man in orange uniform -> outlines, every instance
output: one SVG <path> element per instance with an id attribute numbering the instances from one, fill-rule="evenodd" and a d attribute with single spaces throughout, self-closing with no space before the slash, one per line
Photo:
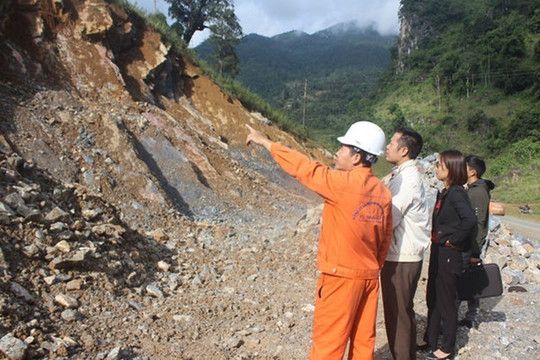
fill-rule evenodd
<path id="1" fill-rule="evenodd" d="M 247 137 L 246 144 L 254 143 L 265 147 L 283 170 L 323 197 L 325 203 L 322 215 L 322 226 L 319 240 L 317 268 L 321 273 L 317 284 L 313 331 L 313 341 L 310 360 L 342 360 L 349 342 L 348 359 L 373 359 L 375 343 L 375 330 L 379 285 L 379 272 L 384 263 L 392 235 L 392 194 L 372 173 L 371 166 L 380 155 L 384 154 L 385 138 L 383 131 L 374 123 L 362 121 L 352 125 L 344 136 L 337 139 L 343 145 L 336 154 L 335 170 L 310 159 L 304 155 L 271 141 L 260 133 L 248 126 L 250 132 Z"/>

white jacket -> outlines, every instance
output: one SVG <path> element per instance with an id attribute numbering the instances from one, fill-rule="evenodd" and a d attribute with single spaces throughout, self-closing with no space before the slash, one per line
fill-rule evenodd
<path id="1" fill-rule="evenodd" d="M 431 235 L 431 218 L 430 207 L 428 206 L 424 187 L 421 175 L 418 170 L 417 165 L 415 160 L 409 160 L 394 169 L 387 179 L 387 187 L 391 191 L 392 195 L 393 235 L 389 252 L 385 261 L 398 262 L 413 262 L 422 261 L 424 253 L 429 246 Z"/>

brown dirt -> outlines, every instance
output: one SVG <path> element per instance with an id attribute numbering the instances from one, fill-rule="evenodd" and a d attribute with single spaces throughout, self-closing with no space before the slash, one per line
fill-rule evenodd
<path id="1" fill-rule="evenodd" d="M 100 0 L 65 1 L 62 9 L 57 2 L 42 0 L 42 13 L 34 6 L 17 6 L 13 0 L 0 13 L 0 202 L 17 206 L 16 193 L 38 214 L 24 215 L 24 207 L 11 215 L 0 212 L 0 339 L 9 334 L 26 343 L 26 358 L 127 359 L 305 359 L 309 350 L 316 274 L 315 267 L 321 200 L 278 169 L 265 150 L 244 146 L 248 123 L 274 139 L 324 162 L 330 162 L 326 150 L 306 147 L 301 141 L 244 108 L 239 101 L 224 93 L 190 61 L 168 53 L 159 35 L 149 29 L 139 18 Z M 377 323 L 377 359 L 389 358 L 381 313 Z M 57 222 L 43 220 L 57 206 L 69 214 Z M 78 300 L 74 309 L 67 309 L 55 297 L 63 294 Z M 83 261 L 65 261 L 80 250 L 86 254 Z M 419 310 L 425 309 L 422 289 L 418 292 Z M 521 297 L 508 297 L 510 301 L 526 303 Z"/>
<path id="2" fill-rule="evenodd" d="M 279 170 L 262 150 L 244 146 L 247 123 L 267 133 L 272 138 L 327 161 L 320 150 L 307 150 L 298 140 L 274 126 L 264 125 L 258 115 L 250 114 L 238 101 L 225 94 L 193 64 L 162 52 L 161 38 L 142 23 L 99 1 L 75 2 L 59 13 L 71 12 L 72 16 L 55 18 L 56 27 L 40 27 L 39 12 L 11 6 L 4 21 L 0 62 L 0 88 L 1 128 L 4 151 L 3 168 L 17 173 L 16 181 L 4 178 L 0 201 L 17 191 L 17 181 L 39 185 L 40 190 L 25 202 L 44 216 L 56 204 L 65 210 L 72 209 L 70 218 L 62 222 L 75 233 L 68 241 L 72 250 L 91 247 L 93 256 L 68 268 L 50 268 L 61 239 L 46 221 L 30 222 L 19 216 L 9 217 L 1 227 L 2 292 L 0 338 L 9 333 L 28 343 L 25 357 L 124 358 L 301 358 L 309 348 L 312 286 L 315 280 L 316 226 L 311 234 L 298 232 L 297 222 L 308 209 L 321 201 Z M 147 79 L 167 78 L 176 71 L 182 81 L 172 82 L 171 98 L 155 92 L 158 85 Z M 18 17 L 34 19 L 36 37 L 33 42 L 24 34 L 16 38 Z M 74 319 L 62 315 L 66 309 L 53 298 L 64 293 L 78 300 Z M 94 220 L 83 217 L 83 208 L 110 209 L 110 214 Z M 104 223 L 119 225 L 123 232 L 104 236 L 94 230 Z M 18 154 L 30 170 L 23 172 L 9 166 L 8 156 Z M 10 285 L 17 282 L 32 295 L 32 302 L 13 295 Z M 169 60 L 173 71 L 156 74 L 161 62 Z M 54 189 L 65 189 L 70 198 L 55 201 Z M 32 245 L 40 249 L 38 255 L 24 255 L 23 249 Z M 161 290 L 163 295 L 150 295 L 147 288 L 150 284 Z M 110 18 L 116 21 L 110 28 L 101 28 Z M 157 267 L 162 260 L 168 269 Z"/>

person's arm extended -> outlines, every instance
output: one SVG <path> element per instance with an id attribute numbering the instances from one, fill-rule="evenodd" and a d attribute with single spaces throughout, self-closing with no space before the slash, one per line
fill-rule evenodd
<path id="1" fill-rule="evenodd" d="M 266 148 L 277 163 L 286 173 L 294 177 L 305 186 L 314 191 L 327 200 L 335 198 L 336 188 L 340 188 L 339 181 L 328 182 L 328 176 L 329 168 L 315 161 L 310 160 L 306 155 L 293 150 L 272 141 L 265 136 L 248 125 L 246 125 L 250 132 L 246 139 L 246 145 L 248 146 L 252 143 L 260 145 Z M 334 185 L 329 187 L 329 183 Z"/>

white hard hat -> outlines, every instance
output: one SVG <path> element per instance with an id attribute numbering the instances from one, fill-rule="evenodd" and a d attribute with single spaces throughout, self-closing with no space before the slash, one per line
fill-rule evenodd
<path id="1" fill-rule="evenodd" d="M 361 121 L 352 124 L 344 136 L 336 138 L 340 143 L 346 145 L 354 146 L 371 154 L 378 156 L 384 155 L 386 140 L 385 135 L 382 129 L 377 125 L 371 122 L 365 121 Z"/>

